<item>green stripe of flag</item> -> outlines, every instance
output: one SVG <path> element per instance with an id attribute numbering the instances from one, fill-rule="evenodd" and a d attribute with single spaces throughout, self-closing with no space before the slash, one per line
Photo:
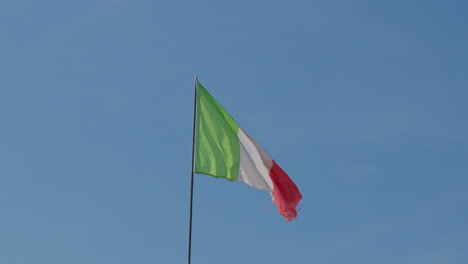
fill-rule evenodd
<path id="1" fill-rule="evenodd" d="M 239 140 L 237 136 L 238 129 L 238 125 L 233 119 L 197 80 L 197 119 L 196 140 L 195 173 L 205 174 L 221 178 L 225 178 L 232 181 L 236 181 L 238 177 L 239 164 L 240 158 Z"/>

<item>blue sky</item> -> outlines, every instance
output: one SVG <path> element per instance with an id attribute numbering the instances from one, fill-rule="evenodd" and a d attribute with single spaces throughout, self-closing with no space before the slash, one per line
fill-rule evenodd
<path id="1" fill-rule="evenodd" d="M 195 182 L 192 263 L 232 263 L 463 264 L 468 260 L 467 195 L 468 177 L 468 33 L 468 3 L 463 1 L 156 1 L 102 0 L 98 1 L 0 1 L 0 8 L 0 136 L 0 263 L 16 264 L 141 263 L 186 263 L 193 98 L 193 76 L 198 75 L 201 82 L 249 134 L 256 138 L 297 184 L 303 195 L 298 220 L 286 223 L 276 210 L 268 194 L 245 185 L 196 174 Z"/>

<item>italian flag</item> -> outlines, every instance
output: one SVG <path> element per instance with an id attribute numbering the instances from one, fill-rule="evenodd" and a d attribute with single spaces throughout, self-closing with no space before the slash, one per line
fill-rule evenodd
<path id="1" fill-rule="evenodd" d="M 231 181 L 241 181 L 255 188 L 269 192 L 272 196 L 280 214 L 290 221 L 296 219 L 297 215 L 296 207 L 302 197 L 297 187 L 289 177 L 252 137 L 247 134 L 201 84 L 196 79 L 196 110 L 195 173 L 204 174 L 219 178 L 224 178 Z"/>

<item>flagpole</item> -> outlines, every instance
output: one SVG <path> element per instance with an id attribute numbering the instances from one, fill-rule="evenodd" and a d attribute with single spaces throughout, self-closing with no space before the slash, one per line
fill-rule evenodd
<path id="1" fill-rule="evenodd" d="M 191 264 L 191 250 L 192 230 L 192 216 L 193 200 L 194 178 L 194 160 L 195 144 L 195 140 L 196 130 L 195 132 L 196 124 L 196 118 L 197 96 L 197 76 L 195 76 L 194 83 L 194 103 L 193 116 L 192 149 L 192 155 L 191 176 L 190 195 L 189 224 L 188 245 L 188 264 Z"/>

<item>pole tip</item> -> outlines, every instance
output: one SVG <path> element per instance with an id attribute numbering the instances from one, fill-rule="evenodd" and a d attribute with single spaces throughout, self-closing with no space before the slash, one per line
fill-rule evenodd
<path id="1" fill-rule="evenodd" d="M 195 76 L 194 79 L 196 82 L 198 80 L 198 76 Z"/>

